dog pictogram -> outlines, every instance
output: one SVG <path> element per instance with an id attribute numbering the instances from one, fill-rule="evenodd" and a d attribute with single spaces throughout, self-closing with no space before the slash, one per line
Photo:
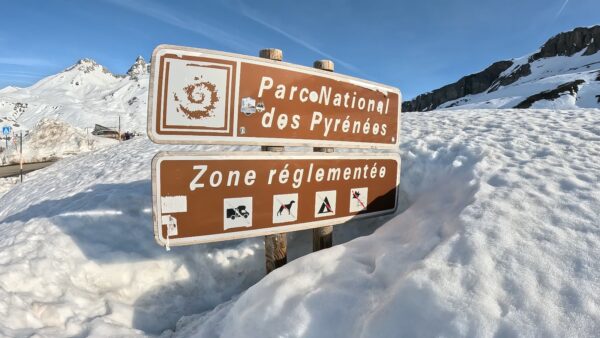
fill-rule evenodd
<path id="1" fill-rule="evenodd" d="M 297 221 L 298 213 L 298 207 L 299 201 L 297 192 L 290 194 L 282 194 L 273 196 L 272 214 L 272 219 L 274 224 L 279 223 L 285 223 Z"/>
<path id="2" fill-rule="evenodd" d="M 291 209 L 293 205 L 296 202 L 293 200 L 287 204 L 282 204 L 277 213 L 278 216 L 280 216 L 284 210 L 287 210 L 288 215 L 291 215 Z"/>

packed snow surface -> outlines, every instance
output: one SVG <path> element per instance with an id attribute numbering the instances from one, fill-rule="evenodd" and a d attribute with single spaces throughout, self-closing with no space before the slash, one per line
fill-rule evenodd
<path id="1" fill-rule="evenodd" d="M 600 110 L 461 110 L 403 114 L 401 152 L 403 161 L 401 187 L 408 197 L 401 213 L 370 234 L 380 219 L 335 227 L 337 244 L 362 233 L 366 236 L 294 260 L 264 278 L 264 255 L 261 238 L 175 248 L 168 252 L 154 243 L 151 216 L 150 159 L 160 149 L 197 150 L 193 147 L 164 147 L 139 139 L 66 159 L 30 175 L 0 198 L 0 336 L 19 337 L 39 336 L 58 337 L 70 336 L 257 337 L 540 336 L 595 336 L 600 330 L 600 128 Z M 290 234 L 289 253 L 292 259 L 310 251 L 310 237 L 305 233 Z M 202 149 L 231 151 L 237 149 L 214 146 Z"/>
<path id="2" fill-rule="evenodd" d="M 182 319 L 174 337 L 432 337 L 437 336 L 500 337 L 523 336 L 558 337 L 594 337 L 600 330 L 600 110 L 556 111 L 489 110 L 403 114 L 403 166 L 401 186 L 409 193 L 411 204 L 407 210 L 380 228 L 372 235 L 299 259 L 267 276 L 235 300 L 208 313 Z"/>

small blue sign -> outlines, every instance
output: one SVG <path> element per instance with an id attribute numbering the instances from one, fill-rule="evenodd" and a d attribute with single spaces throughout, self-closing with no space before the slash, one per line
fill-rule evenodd
<path id="1" fill-rule="evenodd" d="M 5 135 L 5 136 L 10 134 L 11 130 L 11 126 L 3 126 L 2 129 L 2 134 Z"/>

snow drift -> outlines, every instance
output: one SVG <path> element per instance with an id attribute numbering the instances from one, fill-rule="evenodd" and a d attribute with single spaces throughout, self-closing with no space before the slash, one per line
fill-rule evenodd
<path id="1" fill-rule="evenodd" d="M 462 111 L 404 115 L 402 187 L 410 193 L 411 207 L 371 235 L 298 260 L 272 273 L 235 300 L 208 313 L 182 319 L 173 337 L 413 337 L 454 336 L 487 337 L 497 336 L 592 337 L 600 331 L 600 233 L 599 229 L 600 183 L 600 130 L 597 126 L 600 111 Z"/>
<path id="2" fill-rule="evenodd" d="M 110 145 L 116 144 L 118 140 L 97 137 L 76 128 L 60 120 L 53 120 L 45 118 L 37 123 L 32 129 L 24 134 L 23 141 L 23 161 L 27 163 L 52 160 L 90 151 Z M 14 139 L 10 142 L 7 159 L 8 163 L 19 163 L 20 159 L 20 147 L 18 137 L 14 133 Z"/>
<path id="3" fill-rule="evenodd" d="M 160 149 L 192 150 L 198 148 L 156 146 L 143 138 L 67 159 L 30 175 L 0 198 L 0 336 L 27 337 L 34 335 L 53 337 L 73 336 L 252 337 L 286 336 L 291 337 L 504 336 L 594 336 L 600 329 L 600 233 L 598 224 L 600 205 L 600 110 L 501 110 L 463 111 L 403 114 L 401 154 L 403 159 L 401 188 L 408 194 L 407 210 L 380 227 L 372 234 L 295 260 L 264 278 L 262 238 L 176 248 L 168 253 L 154 243 L 151 218 L 150 159 Z M 336 227 L 336 244 L 371 231 L 383 222 L 380 218 Z M 310 252 L 310 237 L 305 233 L 290 234 L 290 258 Z M 202 149 L 232 151 L 240 148 L 214 147 Z"/>

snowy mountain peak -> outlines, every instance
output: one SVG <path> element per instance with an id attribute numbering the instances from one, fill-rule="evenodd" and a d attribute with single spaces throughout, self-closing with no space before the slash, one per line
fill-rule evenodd
<path id="1" fill-rule="evenodd" d="M 142 75 L 149 74 L 150 69 L 149 68 L 150 66 L 140 54 L 136 59 L 134 63 L 129 69 L 126 74 L 135 79 L 137 79 Z"/>
<path id="2" fill-rule="evenodd" d="M 64 72 L 74 71 L 72 70 L 80 71 L 87 74 L 96 71 L 100 71 L 109 74 L 113 74 L 103 66 L 99 64 L 94 60 L 89 58 L 84 58 L 77 61 L 77 63 L 67 68 Z"/>

